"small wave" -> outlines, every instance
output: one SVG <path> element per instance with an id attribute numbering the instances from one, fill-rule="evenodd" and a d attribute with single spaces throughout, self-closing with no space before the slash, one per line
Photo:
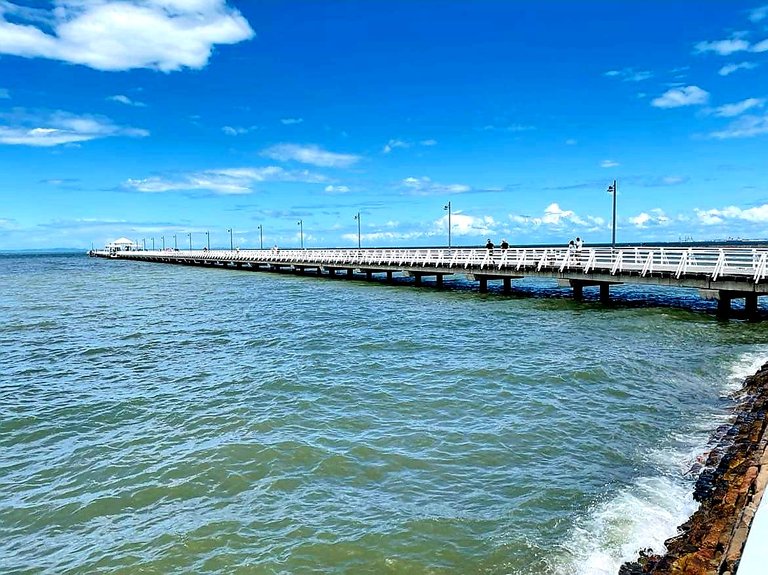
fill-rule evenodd
<path id="1" fill-rule="evenodd" d="M 615 575 L 624 562 L 635 560 L 639 550 L 650 547 L 657 553 L 664 551 L 664 541 L 676 534 L 678 525 L 684 522 L 697 508 L 697 504 L 693 501 L 691 485 L 687 482 L 675 481 L 668 477 L 638 478 L 633 484 L 623 489 L 610 499 L 595 505 L 587 517 L 578 523 L 571 536 L 563 545 L 569 557 L 556 566 L 556 573 L 564 575 Z"/>
<path id="2" fill-rule="evenodd" d="M 768 360 L 768 346 L 763 348 L 741 354 L 732 364 L 727 378 L 726 391 L 730 394 L 738 392 L 742 387 L 746 378 L 756 373 Z"/>

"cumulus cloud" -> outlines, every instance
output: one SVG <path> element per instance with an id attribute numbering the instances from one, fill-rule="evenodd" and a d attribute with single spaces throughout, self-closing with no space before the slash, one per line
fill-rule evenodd
<path id="1" fill-rule="evenodd" d="M 144 179 L 130 179 L 125 182 L 124 187 L 146 193 L 154 193 L 202 190 L 224 195 L 252 194 L 254 184 L 266 182 L 290 182 L 321 183 L 325 181 L 325 177 L 306 171 L 288 171 L 276 166 L 268 166 L 256 168 L 250 167 L 206 170 L 187 174 L 180 175 L 174 178 L 157 176 Z"/>
<path id="2" fill-rule="evenodd" d="M 145 107 L 146 105 L 144 103 L 132 100 L 128 97 L 124 95 L 115 95 L 107 98 L 107 100 L 116 102 L 135 107 Z"/>
<path id="3" fill-rule="evenodd" d="M 730 64 L 726 65 L 720 68 L 718 74 L 722 76 L 727 76 L 739 70 L 747 70 L 756 68 L 757 64 L 749 62 L 740 62 L 742 63 Z"/>
<path id="4" fill-rule="evenodd" d="M 0 143 L 11 145 L 24 145 L 36 147 L 48 147 L 83 142 L 101 138 L 118 136 L 145 137 L 149 135 L 148 130 L 116 125 L 107 117 L 92 115 L 77 115 L 62 111 L 45 114 L 32 114 L 18 108 L 13 113 L 0 115 Z"/>
<path id="5" fill-rule="evenodd" d="M 734 206 L 730 206 L 720 209 L 701 210 L 696 208 L 695 213 L 700 222 L 706 225 L 720 224 L 730 220 L 734 220 L 745 221 L 753 223 L 768 223 L 768 203 L 761 205 L 745 209 Z"/>
<path id="6" fill-rule="evenodd" d="M 442 184 L 434 182 L 429 177 L 423 177 L 419 178 L 413 177 L 408 177 L 401 181 L 401 185 L 412 195 L 424 196 L 454 194 L 458 194 L 471 191 L 471 187 L 463 184 Z"/>
<path id="7" fill-rule="evenodd" d="M 628 220 L 631 224 L 638 228 L 645 228 L 653 226 L 666 226 L 671 223 L 671 219 L 660 209 L 654 209 L 649 212 L 642 212 L 635 216 L 629 217 Z"/>
<path id="8" fill-rule="evenodd" d="M 284 143 L 273 146 L 263 151 L 262 155 L 282 162 L 295 161 L 320 167 L 344 168 L 349 167 L 358 162 L 361 158 L 357 155 L 336 153 L 324 150 L 316 145 L 301 145 Z"/>
<path id="9" fill-rule="evenodd" d="M 393 149 L 398 148 L 408 148 L 412 145 L 410 143 L 397 139 L 390 139 L 387 144 L 383 147 L 382 152 L 386 154 L 390 153 Z"/>
<path id="10" fill-rule="evenodd" d="M 712 111 L 713 115 L 720 117 L 734 117 L 740 115 L 753 108 L 763 107 L 765 103 L 765 99 L 759 98 L 749 98 L 740 102 L 724 105 L 716 108 Z"/>
<path id="11" fill-rule="evenodd" d="M 760 116 L 756 115 L 744 115 L 731 123 L 724 129 L 710 133 L 709 136 L 716 139 L 729 139 L 753 137 L 768 133 L 768 116 L 764 115 Z"/>
<path id="12" fill-rule="evenodd" d="M 6 0 L 0 4 L 0 53 L 30 58 L 44 58 L 82 65 L 105 71 L 120 71 L 138 68 L 148 68 L 168 72 L 185 68 L 200 69 L 206 65 L 216 44 L 235 44 L 253 37 L 254 32 L 239 11 L 229 6 L 225 0 L 95 0 L 88 2 L 81 0 L 55 0 L 53 10 L 25 8 Z"/>
<path id="13" fill-rule="evenodd" d="M 685 106 L 706 104 L 710 94 L 697 86 L 686 86 L 686 87 L 670 89 L 661 96 L 652 101 L 653 107 L 666 108 L 673 108 Z"/>
<path id="14" fill-rule="evenodd" d="M 740 38 L 732 38 L 730 39 L 708 42 L 703 41 L 696 44 L 694 50 L 698 53 L 713 52 L 719 55 L 726 56 L 741 51 L 746 51 L 750 49 L 750 43 Z"/>

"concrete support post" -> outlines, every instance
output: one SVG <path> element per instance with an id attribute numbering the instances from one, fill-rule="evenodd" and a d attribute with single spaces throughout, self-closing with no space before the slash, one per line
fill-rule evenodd
<path id="1" fill-rule="evenodd" d="M 478 276 L 479 284 L 479 292 L 482 293 L 487 293 L 488 291 L 488 278 L 484 276 L 480 276 L 479 278 Z"/>
<path id="2" fill-rule="evenodd" d="M 609 293 L 610 284 L 606 283 L 600 283 L 600 299 L 601 303 L 606 304 L 610 303 L 610 291 Z"/>
<path id="3" fill-rule="evenodd" d="M 351 268 L 347 268 L 347 276 L 348 278 L 352 278 L 353 276 L 353 269 Z"/>
<path id="4" fill-rule="evenodd" d="M 372 275 L 373 275 L 372 271 L 366 271 L 366 279 L 369 281 L 373 280 L 372 279 Z"/>
<path id="5" fill-rule="evenodd" d="M 393 271 L 389 270 L 386 273 L 386 278 L 387 282 L 392 282 L 393 280 Z"/>
<path id="6" fill-rule="evenodd" d="M 757 293 L 749 293 L 745 295 L 745 308 L 746 318 L 750 321 L 756 321 L 759 319 L 758 310 L 758 297 Z"/>
<path id="7" fill-rule="evenodd" d="M 573 292 L 573 299 L 576 301 L 583 301 L 583 285 L 579 282 L 572 282 L 571 284 Z"/>
<path id="8" fill-rule="evenodd" d="M 504 278 L 503 279 L 503 293 L 508 295 L 511 291 L 511 278 L 506 277 Z"/>
<path id="9" fill-rule="evenodd" d="M 443 286 L 443 275 L 441 274 L 437 274 L 436 279 L 436 285 L 438 288 L 442 288 Z"/>
<path id="10" fill-rule="evenodd" d="M 718 293 L 718 299 L 717 318 L 725 320 L 730 317 L 732 309 L 731 306 L 732 295 L 729 291 L 720 290 Z"/>
<path id="11" fill-rule="evenodd" d="M 422 282 L 422 275 L 418 273 L 414 273 L 413 275 L 415 284 L 417 286 L 421 286 Z"/>
<path id="12" fill-rule="evenodd" d="M 329 277 L 333 278 L 336 274 L 336 270 L 332 268 L 328 268 L 327 270 Z"/>

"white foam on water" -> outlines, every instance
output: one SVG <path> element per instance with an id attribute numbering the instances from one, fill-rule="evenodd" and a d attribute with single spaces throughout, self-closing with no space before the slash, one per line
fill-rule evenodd
<path id="1" fill-rule="evenodd" d="M 675 434 L 670 444 L 647 453 L 648 462 L 658 469 L 659 476 L 638 478 L 607 500 L 597 503 L 574 528 L 570 536 L 563 544 L 566 555 L 553 566 L 557 575 L 616 575 L 622 564 L 628 561 L 636 561 L 641 550 L 650 549 L 657 555 L 666 552 L 664 541 L 677 534 L 677 528 L 695 512 L 698 505 L 693 499 L 693 481 L 711 446 L 708 441 L 716 428 L 730 419 L 727 413 L 702 413 L 698 421 L 691 422 L 686 433 Z M 768 359 L 768 346 L 739 355 L 726 370 L 726 375 L 719 391 L 721 397 L 732 396 L 742 388 L 745 378 L 757 372 Z"/>
<path id="2" fill-rule="evenodd" d="M 746 378 L 756 373 L 768 360 L 768 347 L 763 347 L 756 350 L 744 353 L 735 361 L 731 364 L 726 385 L 724 390 L 730 394 L 735 393 L 740 390 Z"/>
<path id="3" fill-rule="evenodd" d="M 616 575 L 623 562 L 636 560 L 640 549 L 652 548 L 655 553 L 664 552 L 664 541 L 677 533 L 677 526 L 684 522 L 696 509 L 698 505 L 693 501 L 691 482 L 675 481 L 667 477 L 641 477 L 631 485 L 623 489 L 611 499 L 596 505 L 587 516 L 574 530 L 571 536 L 564 544 L 570 558 L 556 567 L 555 573 L 577 575 Z"/>

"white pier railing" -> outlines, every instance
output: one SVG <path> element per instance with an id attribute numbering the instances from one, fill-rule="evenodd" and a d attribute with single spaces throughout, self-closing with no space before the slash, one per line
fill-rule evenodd
<path id="1" fill-rule="evenodd" d="M 342 268 L 376 270 L 435 270 L 441 273 L 501 275 L 558 274 L 609 275 L 617 278 L 659 276 L 682 280 L 693 277 L 717 281 L 726 278 L 757 284 L 768 280 L 768 248 L 744 247 L 652 247 L 638 246 L 613 249 L 609 247 L 585 248 L 579 251 L 556 247 L 511 247 L 507 249 L 463 248 L 408 248 L 240 250 L 121 251 L 112 255 L 119 258 L 198 263 L 243 263 L 259 265 Z M 109 252 L 96 252 L 95 255 L 109 256 Z"/>

